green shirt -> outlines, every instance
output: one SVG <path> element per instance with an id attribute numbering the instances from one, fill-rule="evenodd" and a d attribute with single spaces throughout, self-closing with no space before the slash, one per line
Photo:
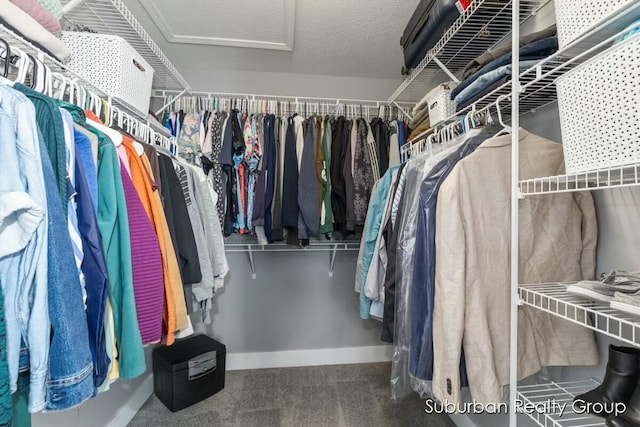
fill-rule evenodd
<path id="1" fill-rule="evenodd" d="M 142 340 L 138 324 L 133 285 L 130 238 L 127 208 L 120 171 L 120 163 L 115 146 L 107 136 L 92 128 L 88 129 L 99 137 L 98 160 L 98 226 L 102 239 L 109 279 L 108 284 L 109 298 L 113 312 L 115 336 L 119 351 L 119 370 L 121 378 L 133 378 L 142 374 L 146 369 Z"/>
<path id="2" fill-rule="evenodd" d="M 68 206 L 67 202 L 69 197 L 67 183 L 66 156 L 65 138 L 63 124 L 63 120 L 56 101 L 49 97 L 33 90 L 19 83 L 15 83 L 14 88 L 25 95 L 34 105 L 36 113 L 36 120 L 42 134 L 53 169 L 56 179 L 56 185 L 61 196 L 63 211 L 66 218 Z"/>

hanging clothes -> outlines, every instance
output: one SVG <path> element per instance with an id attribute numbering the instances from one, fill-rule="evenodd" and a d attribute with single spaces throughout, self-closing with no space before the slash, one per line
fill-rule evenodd
<path id="1" fill-rule="evenodd" d="M 468 138 L 460 148 L 450 156 L 436 164 L 422 182 L 420 189 L 415 245 L 415 254 L 413 270 L 413 278 L 410 290 L 411 329 L 409 368 L 411 375 L 422 380 L 433 380 L 433 340 L 432 321 L 434 298 L 435 264 L 435 209 L 437 205 L 438 189 L 458 162 L 475 151 L 481 143 L 498 132 L 500 127 L 484 127 L 478 134 Z M 462 359 L 460 370 L 462 377 L 466 376 L 466 368 Z"/>
<path id="2" fill-rule="evenodd" d="M 376 153 L 379 160 L 378 165 L 379 176 L 384 175 L 389 166 L 389 133 L 386 125 L 382 119 L 376 116 L 371 122 L 371 127 L 375 142 Z"/>
<path id="3" fill-rule="evenodd" d="M 238 211 L 237 200 L 235 196 L 237 189 L 236 176 L 234 172 L 234 162 L 233 158 L 235 150 L 233 143 L 233 123 L 235 116 L 232 111 L 223 124 L 222 147 L 220 161 L 223 173 L 224 191 L 220 193 L 226 207 L 223 225 L 223 230 L 224 236 L 228 236 L 232 234 L 234 227 L 234 218 Z"/>
<path id="4" fill-rule="evenodd" d="M 76 195 L 78 222 L 82 240 L 84 256 L 81 267 L 86 281 L 86 314 L 89 331 L 89 342 L 94 365 L 94 387 L 100 387 L 106 379 L 110 361 L 107 354 L 104 333 L 104 325 L 105 307 L 108 291 L 108 276 L 106 263 L 95 210 L 93 204 L 91 188 L 94 186 L 97 198 L 97 177 L 95 167 L 92 161 L 90 142 L 82 132 L 75 131 L 76 159 L 75 165 L 76 173 Z M 84 165 L 91 171 L 90 175 L 85 172 Z M 87 181 L 92 180 L 91 187 Z"/>
<path id="5" fill-rule="evenodd" d="M 342 234 L 353 234 L 355 231 L 355 204 L 353 171 L 355 148 L 355 143 L 357 136 L 357 125 L 355 120 L 348 120 L 346 124 L 346 128 L 343 134 L 342 148 L 344 156 L 343 168 L 342 171 L 344 178 L 345 200 L 345 232 Z"/>
<path id="6" fill-rule="evenodd" d="M 294 125 L 294 117 L 288 118 L 288 124 L 286 132 L 284 156 L 283 186 L 282 195 L 282 225 L 287 231 L 287 243 L 294 245 L 298 245 L 297 231 L 298 225 L 299 208 L 298 199 L 298 164 L 296 150 L 296 137 Z"/>
<path id="7" fill-rule="evenodd" d="M 367 137 L 369 134 L 365 119 L 357 119 L 357 125 L 356 150 L 355 148 L 353 177 L 354 187 L 354 222 L 355 226 L 361 229 L 364 225 L 370 197 L 375 180 L 373 173 L 373 160 L 368 149 Z"/>
<path id="8" fill-rule="evenodd" d="M 451 361 L 457 361 L 463 347 L 467 358 L 467 369 L 472 396 L 480 402 L 501 402 L 504 396 L 503 389 L 509 382 L 509 358 L 497 343 L 505 343 L 509 336 L 508 317 L 510 302 L 510 270 L 503 260 L 509 259 L 508 241 L 510 230 L 510 209 L 495 210 L 495 206 L 508 206 L 511 196 L 509 164 L 511 160 L 511 134 L 487 140 L 466 158 L 460 161 L 440 187 L 436 215 L 436 248 L 435 299 L 433 317 L 434 374 L 433 389 L 435 397 L 442 401 L 460 402 L 460 382 L 458 368 Z M 546 283 L 552 281 L 573 281 L 594 278 L 597 228 L 593 199 L 589 192 L 578 192 L 528 199 L 521 203 L 519 222 L 530 226 L 522 229 L 520 240 L 520 280 L 526 283 Z M 586 328 L 538 310 L 523 307 L 519 312 L 519 340 L 524 347 L 536 350 L 521 354 L 518 361 L 518 378 L 525 378 L 537 372 L 544 366 L 598 365 L 598 354 L 593 332 Z M 527 179 L 537 176 L 551 176 L 564 173 L 564 164 L 561 145 L 519 129 L 521 179 Z"/>
<path id="9" fill-rule="evenodd" d="M 120 162 L 113 142 L 105 135 L 91 128 L 99 138 L 98 188 L 99 194 L 99 209 L 98 222 L 103 225 L 100 230 L 105 251 L 109 281 L 109 296 L 113 313 L 115 337 L 119 344 L 119 375 L 123 378 L 133 378 L 142 374 L 146 368 L 135 308 L 128 214 L 120 170 Z"/>
<path id="10" fill-rule="evenodd" d="M 325 116 L 321 141 L 322 156 L 321 187 L 322 202 L 321 200 L 320 233 L 326 236 L 330 233 L 334 231 L 333 222 L 333 212 L 331 202 L 331 173 L 330 169 L 331 159 L 330 155 L 331 151 L 331 142 L 332 134 L 329 116 Z"/>
<path id="11" fill-rule="evenodd" d="M 133 183 L 125 168 L 121 165 L 121 173 L 129 221 L 129 230 L 131 238 L 132 272 L 137 319 L 143 344 L 156 343 L 160 342 L 162 333 L 161 322 L 164 299 L 162 260 L 158 240 Z"/>
<path id="12" fill-rule="evenodd" d="M 317 139 L 317 122 L 314 116 L 304 122 L 304 145 L 302 153 L 300 157 L 300 164 L 298 180 L 298 199 L 297 199 L 299 215 L 298 220 L 298 236 L 302 241 L 303 246 L 309 245 L 309 237 L 318 237 L 319 233 L 320 208 L 318 203 L 319 195 L 316 173 L 316 161 L 315 156 L 316 152 L 315 143 Z"/>
<path id="13" fill-rule="evenodd" d="M 274 198 L 276 194 L 276 188 L 279 188 L 279 177 L 277 169 L 277 165 L 279 153 L 276 143 L 277 139 L 276 132 L 276 118 L 272 113 L 265 118 L 265 135 L 267 148 L 263 160 L 265 165 L 264 174 L 264 178 L 266 182 L 265 187 L 265 197 L 266 203 L 264 209 L 264 223 L 265 236 L 268 243 L 272 243 L 274 239 L 273 235 L 274 223 L 276 217 L 273 212 Z"/>
<path id="14" fill-rule="evenodd" d="M 45 407 L 45 383 L 48 359 L 50 319 L 46 306 L 46 296 L 48 269 L 47 258 L 48 244 L 47 197 L 42 169 L 39 165 L 41 155 L 34 107 L 25 96 L 0 84 L 0 131 L 2 135 L 0 152 L 6 179 L 0 180 L 0 194 L 3 210 L 3 225 L 6 220 L 8 225 L 3 227 L 3 244 L 0 249 L 0 281 L 4 298 L 4 317 L 7 324 L 6 337 L 6 354 L 9 377 L 3 379 L 8 381 L 11 394 L 17 390 L 21 339 L 21 331 L 28 331 L 29 355 L 31 408 L 37 412 Z M 23 313 L 34 313 L 29 325 L 18 316 L 17 310 Z M 25 263 L 25 268 L 19 268 L 21 259 Z"/>
<path id="15" fill-rule="evenodd" d="M 287 131 L 288 121 L 277 117 L 275 127 L 276 132 L 274 136 L 275 144 L 275 180 L 274 184 L 275 190 L 274 198 L 272 208 L 272 241 L 280 241 L 284 240 L 284 236 L 282 223 L 283 201 L 284 169 L 285 155 L 285 142 Z"/>
<path id="16" fill-rule="evenodd" d="M 167 155 L 161 154 L 159 157 L 160 168 L 164 191 L 162 195 L 164 200 L 164 210 L 171 237 L 180 267 L 181 276 L 183 284 L 191 284 L 200 282 L 202 278 L 202 274 L 200 268 L 197 249 L 194 240 L 193 227 L 190 221 L 187 206 L 182 188 L 182 184 L 175 171 L 173 162 Z"/>
<path id="17" fill-rule="evenodd" d="M 228 269 L 217 209 L 217 195 L 201 170 L 192 170 L 170 158 L 170 165 L 150 146 L 140 143 L 118 126 L 106 127 L 94 113 L 52 98 L 17 83 L 12 87 L 0 83 L 0 156 L 7 178 L 0 181 L 0 213 L 3 225 L 0 230 L 0 346 L 0 424 L 25 422 L 23 411 L 57 411 L 75 407 L 107 388 L 117 378 L 135 378 L 146 370 L 143 344 L 162 342 L 172 344 L 176 332 L 183 334 L 189 325 L 183 287 L 189 280 L 207 287 L 208 297 L 197 300 L 204 324 L 211 321 L 210 311 L 215 291 L 223 286 Z M 178 135 L 189 131 L 189 119 L 182 113 L 171 116 Z M 127 127 L 144 136 L 148 130 L 128 117 Z M 171 240 L 165 207 L 178 234 Z M 190 253 L 188 245 L 194 243 L 194 228 L 198 231 L 199 245 Z M 157 188 L 163 180 L 164 206 Z M 187 212 L 196 224 L 175 218 L 185 218 Z M 198 114 L 198 125 L 210 115 Z M 207 268 L 203 279 L 200 259 Z M 203 144 L 201 128 L 196 142 Z M 204 217 L 212 226 L 201 224 Z M 177 254 L 183 262 L 178 266 Z"/>
<path id="18" fill-rule="evenodd" d="M 419 193 L 418 191 L 420 184 L 435 164 L 453 154 L 464 141 L 464 137 L 459 137 L 446 145 L 435 145 L 431 147 L 431 154 L 423 156 L 410 160 L 400 176 L 398 187 L 400 194 L 397 189 L 392 208 L 391 217 L 397 229 L 397 235 L 392 243 L 396 248 L 395 258 L 396 262 L 393 280 L 389 285 L 392 295 L 387 295 L 385 290 L 385 312 L 387 306 L 395 305 L 395 315 L 392 320 L 394 328 L 393 335 L 394 349 L 394 356 L 392 366 L 392 378 L 399 380 L 393 382 L 392 395 L 397 398 L 402 397 L 413 389 L 409 382 L 408 361 L 409 336 L 407 332 L 410 312 L 406 298 L 408 294 L 405 290 L 410 286 L 413 272 L 412 268 L 414 260 L 415 227 L 418 210 Z M 360 308 L 361 317 L 368 312 L 367 299 L 364 305 L 361 301 Z"/>
<path id="19" fill-rule="evenodd" d="M 346 120 L 343 116 L 331 121 L 332 133 L 332 137 L 330 167 L 331 172 L 330 177 L 332 185 L 331 190 L 331 199 L 335 228 L 337 232 L 346 233 L 346 197 L 345 180 L 343 172 L 345 154 L 347 150 L 343 150 L 344 134 L 348 125 Z"/>
<path id="20" fill-rule="evenodd" d="M 235 194 L 237 203 L 236 205 L 237 211 L 233 212 L 236 219 L 233 228 L 241 234 L 246 234 L 246 182 L 245 175 L 246 167 L 244 162 L 246 145 L 245 144 L 242 130 L 241 117 L 240 112 L 233 115 L 232 123 L 233 161 L 235 176 L 234 184 L 232 187 L 233 194 Z"/>

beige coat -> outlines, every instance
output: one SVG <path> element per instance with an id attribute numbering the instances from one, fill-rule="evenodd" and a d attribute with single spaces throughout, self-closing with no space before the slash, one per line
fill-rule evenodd
<path id="1" fill-rule="evenodd" d="M 433 393 L 441 401 L 460 402 L 459 359 L 463 347 L 472 398 L 483 403 L 503 401 L 509 380 L 510 270 L 510 194 L 511 134 L 486 141 L 473 153 L 456 166 L 439 190 L 436 218 L 436 279 L 433 321 L 434 361 Z M 590 279 L 594 278 L 597 228 L 593 199 L 589 191 L 563 194 L 529 197 L 521 201 L 519 217 L 520 265 L 519 275 L 521 283 L 536 283 Z M 593 331 L 530 307 L 519 307 L 519 378 L 523 379 L 539 371 L 544 366 L 575 365 L 594 365 L 599 362 Z M 520 179 L 563 174 L 564 164 L 561 145 L 521 130 L 520 135 Z"/>

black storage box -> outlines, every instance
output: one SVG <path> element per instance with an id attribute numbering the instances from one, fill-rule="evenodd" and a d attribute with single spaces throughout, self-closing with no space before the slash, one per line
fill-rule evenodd
<path id="1" fill-rule="evenodd" d="M 153 353 L 154 393 L 167 408 L 174 412 L 183 409 L 209 397 L 223 389 L 225 382 L 225 365 L 226 349 L 225 345 L 205 335 L 198 335 L 177 341 L 171 346 L 156 348 Z"/>

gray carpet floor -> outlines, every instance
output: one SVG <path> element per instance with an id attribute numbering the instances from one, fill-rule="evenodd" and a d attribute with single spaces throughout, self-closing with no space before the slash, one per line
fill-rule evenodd
<path id="1" fill-rule="evenodd" d="M 164 426 L 189 427 L 209 426 L 222 427 L 302 427 L 306 426 L 347 427 L 391 427 L 409 427 L 414 426 L 447 427 L 456 426 L 446 415 L 425 414 L 425 403 L 415 393 L 400 402 L 393 403 L 390 398 L 390 363 L 254 370 L 227 372 L 225 389 L 217 394 L 184 410 L 174 413 L 167 409 L 153 394 L 128 425 L 134 427 Z"/>

